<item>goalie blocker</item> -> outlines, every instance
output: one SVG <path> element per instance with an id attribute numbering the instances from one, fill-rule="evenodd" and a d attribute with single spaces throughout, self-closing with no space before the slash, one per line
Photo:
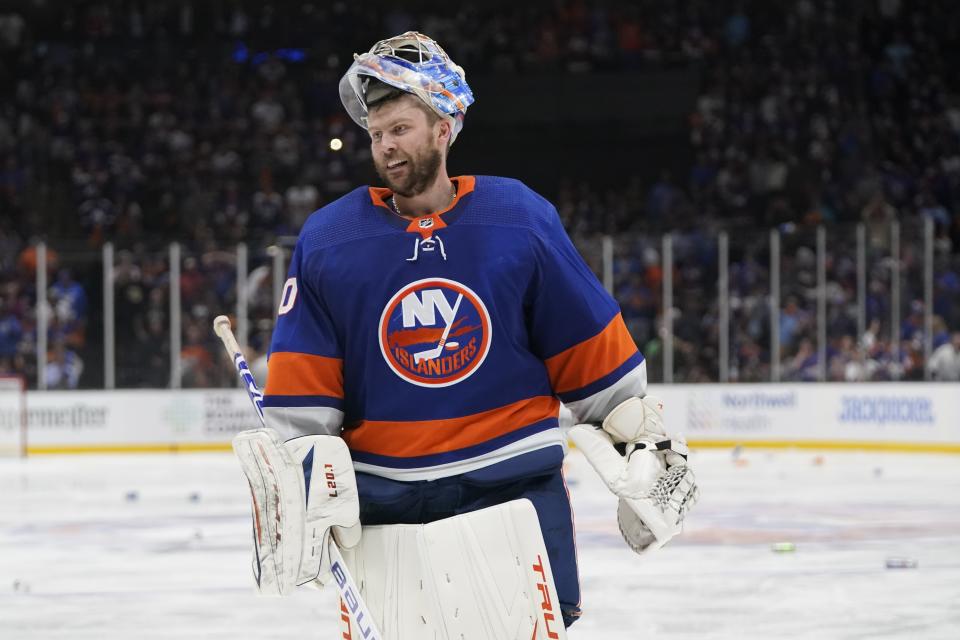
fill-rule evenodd
<path id="1" fill-rule="evenodd" d="M 331 561 L 329 548 L 331 532 L 341 547 L 349 547 L 358 543 L 360 534 L 359 509 L 356 481 L 348 448 L 340 437 L 319 435 L 305 436 L 282 442 L 271 428 L 243 431 L 233 439 L 233 448 L 249 484 L 252 498 L 254 551 L 252 566 L 258 592 L 262 595 L 287 595 L 298 585 L 313 581 L 329 571 Z"/>

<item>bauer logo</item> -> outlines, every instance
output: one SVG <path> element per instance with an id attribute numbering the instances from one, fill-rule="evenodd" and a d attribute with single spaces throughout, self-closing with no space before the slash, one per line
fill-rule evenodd
<path id="1" fill-rule="evenodd" d="M 427 387 L 443 387 L 458 383 L 473 374 L 486 357 L 491 341 L 491 324 L 488 312 L 481 299 L 468 287 L 448 279 L 434 278 L 413 282 L 396 293 L 385 306 L 379 323 L 379 341 L 382 354 L 390 368 L 399 376 L 410 383 Z"/>

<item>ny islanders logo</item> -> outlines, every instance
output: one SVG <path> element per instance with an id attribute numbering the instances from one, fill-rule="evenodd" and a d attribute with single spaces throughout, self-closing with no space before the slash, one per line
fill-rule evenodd
<path id="1" fill-rule="evenodd" d="M 455 384 L 470 376 L 482 363 L 488 352 L 491 340 L 491 324 L 488 312 L 481 299 L 469 288 L 455 281 L 439 278 L 432 278 L 413 282 L 396 293 L 384 308 L 379 325 L 379 339 L 381 351 L 388 365 L 398 376 L 416 385 L 428 387 L 442 387 Z"/>

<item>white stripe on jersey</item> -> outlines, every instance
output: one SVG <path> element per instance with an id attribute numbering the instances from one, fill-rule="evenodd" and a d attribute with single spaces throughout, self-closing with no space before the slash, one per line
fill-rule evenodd
<path id="1" fill-rule="evenodd" d="M 264 415 L 267 425 L 277 431 L 282 439 L 286 440 L 305 435 L 340 435 L 344 415 L 343 411 L 329 407 L 264 407 Z"/>
<path id="2" fill-rule="evenodd" d="M 483 468 L 521 455 L 553 446 L 561 445 L 566 453 L 567 445 L 559 430 L 555 428 L 551 428 L 487 453 L 459 461 L 425 467 L 398 469 L 354 461 L 355 470 L 398 481 L 411 481 L 432 480 L 461 474 Z"/>
<path id="3" fill-rule="evenodd" d="M 647 378 L 646 367 L 646 359 L 611 386 L 585 398 L 563 404 L 573 413 L 574 423 L 600 423 L 615 407 L 628 398 L 635 396 L 642 397 L 646 395 Z M 563 423 L 563 411 L 560 417 Z"/>

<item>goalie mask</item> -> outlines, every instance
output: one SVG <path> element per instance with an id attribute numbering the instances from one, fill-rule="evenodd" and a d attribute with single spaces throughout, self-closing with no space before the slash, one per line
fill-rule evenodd
<path id="1" fill-rule="evenodd" d="M 420 33 L 411 31 L 383 40 L 375 44 L 368 53 L 355 55 L 353 63 L 339 83 L 339 91 L 342 102 L 351 118 L 360 126 L 367 130 L 368 99 L 380 96 L 368 96 L 367 91 L 375 80 L 418 97 L 434 111 L 451 122 L 451 146 L 462 127 L 466 109 L 475 101 L 472 92 L 466 82 L 464 70 L 453 62 L 443 49 L 433 40 Z"/>

